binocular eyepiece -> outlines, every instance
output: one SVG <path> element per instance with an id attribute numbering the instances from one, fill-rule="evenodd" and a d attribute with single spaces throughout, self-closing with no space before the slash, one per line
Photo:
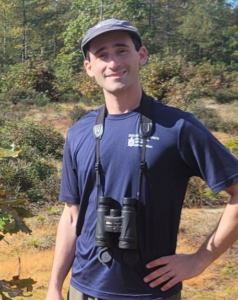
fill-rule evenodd
<path id="1" fill-rule="evenodd" d="M 135 250 L 137 247 L 137 235 L 136 216 L 136 212 L 135 208 L 137 199 L 131 198 L 123 198 L 123 205 L 121 210 L 112 208 L 112 198 L 108 197 L 99 197 L 97 212 L 97 222 L 95 240 L 95 245 L 99 247 L 104 247 L 99 253 L 99 259 L 103 264 L 111 261 L 112 257 L 112 250 L 108 248 L 112 247 L 112 233 L 120 233 L 118 246 L 120 249 L 131 250 Z M 134 264 L 136 254 L 130 255 L 136 251 L 131 251 L 126 254 L 126 251 L 124 254 L 124 260 L 131 265 L 131 256 L 132 258 Z M 129 258 L 130 261 L 126 261 L 128 260 L 125 256 Z"/>

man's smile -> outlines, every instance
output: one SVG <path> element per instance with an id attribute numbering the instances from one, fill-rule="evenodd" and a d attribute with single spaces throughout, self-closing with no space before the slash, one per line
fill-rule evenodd
<path id="1" fill-rule="evenodd" d="M 125 70 L 121 71 L 108 74 L 105 74 L 105 77 L 111 77 L 115 78 L 116 77 L 120 77 L 124 75 L 127 71 Z"/>

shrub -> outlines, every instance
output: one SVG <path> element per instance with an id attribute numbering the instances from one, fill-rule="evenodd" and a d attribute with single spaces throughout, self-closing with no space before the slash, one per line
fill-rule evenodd
<path id="1" fill-rule="evenodd" d="M 80 93 L 73 90 L 69 90 L 65 92 L 60 95 L 59 100 L 63 102 L 79 102 L 82 96 Z"/>
<path id="2" fill-rule="evenodd" d="M 167 103 L 166 94 L 168 92 L 172 89 L 172 86 L 181 81 L 181 77 L 182 59 L 179 57 L 171 57 L 167 56 L 163 57 L 157 54 L 153 55 L 149 58 L 148 64 L 141 69 L 141 77 L 142 85 L 144 89 L 147 93 L 155 98 L 160 101 Z"/>
<path id="3" fill-rule="evenodd" d="M 216 101 L 219 103 L 228 103 L 238 99 L 238 95 L 231 89 L 220 89 L 216 91 L 214 96 L 215 96 Z"/>
<path id="4" fill-rule="evenodd" d="M 85 71 L 81 71 L 83 72 L 78 73 L 76 77 L 79 83 L 79 89 L 78 87 L 79 92 L 85 97 L 83 98 L 88 104 L 91 103 L 101 103 L 102 101 L 103 95 L 102 88 L 96 83 L 95 79 L 88 76 Z"/>
<path id="5" fill-rule="evenodd" d="M 13 91 L 17 90 L 17 96 L 23 97 L 24 99 L 28 98 L 24 96 L 24 90 L 34 90 L 39 93 L 47 96 L 50 101 L 59 101 L 59 94 L 56 83 L 55 84 L 56 79 L 54 71 L 46 62 L 43 62 L 41 58 L 36 58 L 30 61 L 12 66 L 9 69 L 3 76 L 3 81 L 5 88 L 1 91 L 7 93 L 5 92 Z M 23 90 L 23 95 L 19 92 Z"/>
<path id="6" fill-rule="evenodd" d="M 93 110 L 86 110 L 81 107 L 77 106 L 73 106 L 75 107 L 70 111 L 69 116 L 70 117 L 72 121 L 72 126 L 75 123 L 81 118 L 85 115 L 89 113 L 89 112 Z"/>
<path id="7" fill-rule="evenodd" d="M 226 148 L 238 158 L 238 138 L 234 138 L 232 139 L 231 139 L 225 142 L 224 145 Z"/>
<path id="8" fill-rule="evenodd" d="M 223 121 L 215 109 L 210 108 L 206 108 L 202 103 L 196 102 L 189 106 L 188 105 L 187 111 L 193 114 L 206 126 L 212 131 L 217 131 L 224 132 L 232 134 L 237 134 L 238 132 L 238 123 L 236 123 L 232 121 Z"/>
<path id="9" fill-rule="evenodd" d="M 195 103 L 189 106 L 188 105 L 187 111 L 193 114 L 206 126 L 211 130 L 218 131 L 219 129 L 219 127 L 222 122 L 222 121 L 218 114 L 216 110 L 211 108 L 207 108 L 201 103 L 195 102 Z"/>
<path id="10" fill-rule="evenodd" d="M 13 88 L 8 92 L 6 92 L 3 96 L 14 104 L 16 104 L 19 102 L 23 103 L 24 104 L 31 105 L 36 104 L 40 106 L 44 106 L 45 105 L 49 102 L 49 98 L 44 94 L 42 92 L 38 92 L 32 88 L 29 88 L 27 89 L 23 87 L 19 87 L 17 88 Z"/>
<path id="11" fill-rule="evenodd" d="M 48 195 L 50 195 L 50 199 L 57 199 L 59 190 L 58 175 L 58 170 L 50 161 L 34 156 L 31 159 L 31 161 L 23 159 L 19 154 L 19 159 L 10 158 L 10 157 L 0 161 L 0 181 L 9 196 L 15 198 L 27 198 L 32 201 L 36 201 L 42 198 L 48 198 Z M 49 182 L 55 184 L 50 187 Z M 55 191 L 57 186 L 57 192 Z"/>
<path id="12" fill-rule="evenodd" d="M 21 122 L 23 123 L 15 122 L 6 122 L 4 127 L 0 129 L 0 145 L 2 142 L 2 146 L 6 146 L 14 143 L 22 147 L 25 145 L 27 145 L 35 149 L 38 153 L 38 155 L 45 156 L 50 155 L 57 159 L 61 159 L 63 154 L 63 150 L 64 140 L 62 134 L 52 129 L 50 126 L 34 124 L 33 122 Z"/>
<path id="13" fill-rule="evenodd" d="M 185 207 L 190 207 L 188 208 L 197 207 L 208 206 L 221 205 L 225 203 L 227 199 L 222 195 L 220 194 L 216 195 L 211 191 L 203 180 L 197 177 L 192 177 L 189 182 L 185 197 L 184 204 Z"/>

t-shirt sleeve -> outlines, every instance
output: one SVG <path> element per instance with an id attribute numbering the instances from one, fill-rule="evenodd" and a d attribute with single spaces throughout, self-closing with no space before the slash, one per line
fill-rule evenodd
<path id="1" fill-rule="evenodd" d="M 72 152 L 70 148 L 69 142 L 67 136 L 64 147 L 63 162 L 60 191 L 59 200 L 63 202 L 66 202 L 74 204 L 79 204 L 80 202 L 79 192 L 78 187 L 78 178 Z"/>
<path id="2" fill-rule="evenodd" d="M 217 140 L 207 128 L 194 117 L 191 114 L 184 122 L 181 127 L 178 142 L 178 148 L 183 159 L 190 169 L 193 176 L 197 176 L 202 178 L 213 191 L 214 193 L 218 193 L 221 191 L 238 182 L 238 160 Z"/>

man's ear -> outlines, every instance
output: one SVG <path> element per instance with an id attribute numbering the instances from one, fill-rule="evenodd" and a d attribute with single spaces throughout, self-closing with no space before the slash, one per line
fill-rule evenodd
<path id="1" fill-rule="evenodd" d="M 146 64 L 148 56 L 147 58 L 147 51 L 146 47 L 142 46 L 139 50 L 138 52 L 139 56 L 139 62 L 140 66 L 142 66 Z"/>
<path id="2" fill-rule="evenodd" d="M 94 77 L 94 75 L 92 71 L 92 69 L 90 61 L 86 60 L 84 62 L 84 66 L 87 72 L 87 73 L 90 77 Z"/>

